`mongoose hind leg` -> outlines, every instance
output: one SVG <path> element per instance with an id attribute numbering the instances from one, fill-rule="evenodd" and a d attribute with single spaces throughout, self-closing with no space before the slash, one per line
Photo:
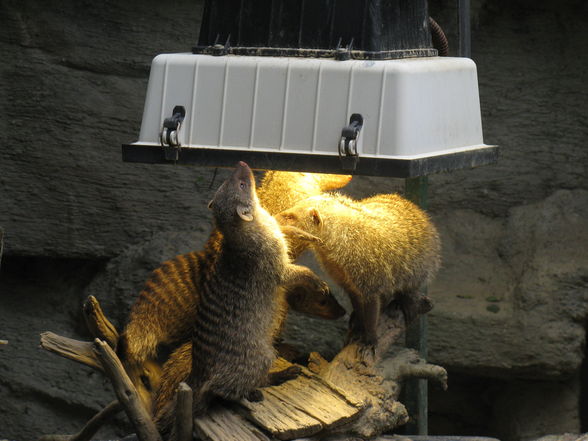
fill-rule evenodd
<path id="1" fill-rule="evenodd" d="M 431 299 L 427 296 L 418 291 L 409 291 L 405 292 L 399 292 L 395 294 L 394 299 L 387 308 L 392 308 L 399 309 L 402 311 L 405 321 L 406 327 L 410 324 L 419 316 L 427 313 L 432 309 L 433 305 Z"/>
<path id="2" fill-rule="evenodd" d="M 251 391 L 250 391 L 246 397 L 247 400 L 251 402 L 260 402 L 264 400 L 264 397 L 260 389 L 255 389 Z"/>
<path id="3" fill-rule="evenodd" d="M 349 331 L 346 344 L 357 342 L 367 347 L 375 348 L 378 341 L 378 336 L 377 332 L 381 309 L 381 295 L 376 295 L 368 297 L 354 289 L 346 288 L 346 290 L 350 298 L 354 309 L 350 317 Z"/>
<path id="4" fill-rule="evenodd" d="M 363 323 L 363 335 L 360 336 L 360 340 L 365 346 L 375 347 L 378 341 L 378 336 L 377 332 L 381 309 L 381 305 L 380 296 L 378 295 L 370 298 L 363 297 L 361 303 L 360 318 Z"/>

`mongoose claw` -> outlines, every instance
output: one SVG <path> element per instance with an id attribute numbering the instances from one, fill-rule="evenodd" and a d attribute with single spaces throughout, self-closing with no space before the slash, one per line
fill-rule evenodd
<path id="1" fill-rule="evenodd" d="M 251 391 L 247 395 L 246 399 L 251 402 L 260 402 L 264 400 L 264 397 L 260 389 L 255 389 Z"/>
<path id="2" fill-rule="evenodd" d="M 360 359 L 361 360 L 366 363 L 371 364 L 375 361 L 376 355 L 376 349 L 375 344 L 370 344 L 366 345 L 360 345 L 358 349 L 358 355 Z"/>

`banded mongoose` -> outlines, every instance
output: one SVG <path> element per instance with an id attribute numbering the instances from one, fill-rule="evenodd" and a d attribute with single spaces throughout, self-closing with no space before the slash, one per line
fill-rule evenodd
<path id="1" fill-rule="evenodd" d="M 201 270 L 216 259 L 221 234 L 216 229 L 212 234 L 203 251 L 186 253 L 164 262 L 160 267 L 153 271 L 130 311 L 128 322 L 119 340 L 118 353 L 146 408 L 151 411 L 151 402 L 161 380 L 163 364 L 174 349 L 190 339 L 199 299 Z M 277 313 L 275 337 L 279 336 L 288 309 L 324 319 L 336 319 L 345 314 L 345 310 L 341 307 L 325 283 L 303 279 L 299 284 L 283 287 L 283 292 L 276 294 L 284 296 L 286 301 Z"/>
<path id="2" fill-rule="evenodd" d="M 189 383 L 194 393 L 194 414 L 203 414 L 213 396 L 236 401 L 245 397 L 252 399 L 263 398 L 258 388 L 267 384 L 269 368 L 276 355 L 271 341 L 278 304 L 276 292 L 281 286 L 298 284 L 305 280 L 314 281 L 319 279 L 308 268 L 292 264 L 288 256 L 285 239 L 276 220 L 260 205 L 257 195 L 253 175 L 247 164 L 240 162 L 230 177 L 220 186 L 209 206 L 213 213 L 216 227 L 222 235 L 217 256 L 201 274 L 200 301 L 195 315 L 192 343 L 192 370 Z M 170 402 L 157 422 L 160 427 L 168 426 L 173 407 Z"/>
<path id="3" fill-rule="evenodd" d="M 177 342 L 183 341 L 190 332 L 198 298 L 197 286 L 199 270 L 205 260 L 216 260 L 222 234 L 214 229 L 203 251 L 186 253 L 165 262 L 151 274 L 131 310 L 126 328 L 123 333 L 123 341 L 122 350 L 126 359 L 138 362 L 157 356 L 157 349 L 163 346 L 175 347 Z M 348 183 L 352 176 L 274 171 L 267 171 L 259 191 L 259 199 L 264 207 L 271 215 L 290 207 L 296 202 L 308 197 L 320 194 L 324 191 L 340 188 Z M 288 295 L 289 306 L 295 310 L 313 315 L 313 306 L 317 306 L 316 313 L 319 317 L 330 318 L 339 313 L 338 305 L 332 296 L 318 296 L 315 304 L 313 293 L 294 287 L 298 295 Z M 173 322 L 167 319 L 173 317 Z"/>
<path id="4" fill-rule="evenodd" d="M 278 295 L 285 294 L 287 305 L 279 305 L 272 331 L 273 338 L 277 341 L 281 333 L 288 306 L 299 312 L 331 320 L 342 317 L 346 311 L 339 304 L 331 293 L 324 296 L 318 296 L 307 288 L 294 287 L 287 289 L 280 289 Z M 177 348 L 163 365 L 159 381 L 157 383 L 158 387 L 155 392 L 153 400 L 153 415 L 158 420 L 166 404 L 172 400 L 180 383 L 187 381 L 191 370 L 192 354 L 192 343 L 188 342 Z M 297 305 L 295 309 L 292 305 Z"/>
<path id="5" fill-rule="evenodd" d="M 273 215 L 292 207 L 298 202 L 313 196 L 317 196 L 327 191 L 336 190 L 341 188 L 348 184 L 352 178 L 352 175 L 325 174 L 317 173 L 274 171 L 267 171 L 264 176 L 257 192 L 261 204 L 269 213 Z"/>
<path id="6" fill-rule="evenodd" d="M 157 390 L 161 377 L 163 364 L 172 350 L 189 339 L 199 297 L 200 268 L 208 262 L 216 259 L 222 234 L 217 230 L 213 230 L 204 250 L 180 255 L 163 263 L 160 267 L 153 271 L 132 307 L 127 324 L 121 336 L 118 352 L 146 407 L 150 410 L 152 395 Z M 291 204 L 306 197 L 320 194 L 325 191 L 342 187 L 349 182 L 352 176 L 273 171 L 267 171 L 260 191 L 262 205 L 273 213 L 281 210 L 284 203 Z M 326 319 L 336 319 L 346 313 L 325 285 L 318 290 L 315 283 L 307 284 L 285 287 L 288 307 L 296 311 Z M 291 228 L 287 233 L 301 246 L 308 246 L 308 234 Z M 301 253 L 291 250 L 294 257 Z M 285 316 L 287 309 L 279 315 Z"/>
<path id="7" fill-rule="evenodd" d="M 417 314 L 426 312 L 431 308 L 428 298 L 419 293 L 420 288 L 434 277 L 440 265 L 440 243 L 437 230 L 425 212 L 409 201 L 396 194 L 376 196 L 358 201 L 339 194 L 323 194 L 300 202 L 293 207 L 278 214 L 276 218 L 280 224 L 294 226 L 320 238 L 322 242 L 310 243 L 311 247 L 325 270 L 348 294 L 354 310 L 351 323 L 351 336 L 368 345 L 375 345 L 377 341 L 377 327 L 380 313 L 392 303 L 402 309 L 407 323 L 413 320 Z"/>

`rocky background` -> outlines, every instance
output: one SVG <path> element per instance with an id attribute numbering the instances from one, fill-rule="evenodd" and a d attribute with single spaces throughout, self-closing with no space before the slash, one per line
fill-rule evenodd
<path id="1" fill-rule="evenodd" d="M 38 349 L 39 333 L 46 330 L 78 338 L 87 338 L 79 306 L 85 297 L 93 293 L 116 324 L 122 326 L 128 307 L 146 276 L 158 263 L 179 253 L 200 248 L 211 226 L 206 204 L 226 172 L 200 168 L 122 163 L 120 145 L 138 137 L 150 61 L 157 53 L 189 51 L 198 34 L 202 1 L 157 2 L 0 0 L 0 226 L 5 230 L 4 253 L 0 275 L 0 338 L 10 342 L 0 348 L 0 438 L 29 441 L 44 433 L 73 433 L 114 395 L 99 374 Z M 431 387 L 430 433 L 495 436 L 507 441 L 525 440 L 553 433 L 588 431 L 588 364 L 585 360 L 588 305 L 588 152 L 584 142 L 588 137 L 587 77 L 588 9 L 584 0 L 477 0 L 472 3 L 472 57 L 477 63 L 486 143 L 501 145 L 501 161 L 493 166 L 430 177 L 430 211 L 442 235 L 444 265 L 430 292 L 437 306 L 430 314 L 430 360 L 449 369 L 451 386 L 446 393 Z M 346 322 L 325 322 L 292 316 L 287 336 L 329 355 L 339 343 Z M 354 196 L 402 190 L 402 180 L 355 177 L 347 191 Z M 448 32 L 455 53 L 455 1 L 430 0 L 431 13 Z M 129 429 L 121 417 L 119 424 L 102 430 L 102 437 L 126 434 Z"/>

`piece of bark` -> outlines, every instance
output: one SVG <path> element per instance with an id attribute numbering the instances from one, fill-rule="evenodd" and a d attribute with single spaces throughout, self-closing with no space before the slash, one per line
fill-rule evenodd
<path id="1" fill-rule="evenodd" d="M 359 413 L 358 409 L 350 404 L 343 396 L 324 383 L 316 380 L 313 376 L 309 376 L 302 374 L 297 378 L 287 382 L 282 385 L 265 389 L 269 395 L 288 403 L 301 410 L 319 421 L 325 427 L 333 428 L 348 423 L 358 417 Z"/>
<path id="2" fill-rule="evenodd" d="M 94 343 L 94 350 L 103 367 L 104 372 L 109 378 L 113 384 L 113 388 L 117 397 L 124 409 L 130 421 L 133 425 L 140 441 L 161 441 L 161 438 L 151 417 L 145 408 L 140 399 L 136 389 L 124 369 L 122 364 L 110 346 L 104 341 L 96 339 Z"/>
<path id="3" fill-rule="evenodd" d="M 284 400 L 269 393 L 267 388 L 261 389 L 264 399 L 258 402 L 251 402 L 247 400 L 243 400 L 239 403 L 249 412 L 243 414 L 248 418 L 277 438 L 281 440 L 285 440 L 309 436 L 319 433 L 324 428 L 320 421 L 294 406 L 288 400 Z"/>
<path id="4" fill-rule="evenodd" d="M 40 346 L 44 349 L 66 358 L 83 364 L 103 372 L 103 367 L 94 350 L 94 344 L 91 342 L 83 342 L 58 335 L 51 332 L 45 332 L 41 334 Z"/>
<path id="5" fill-rule="evenodd" d="M 269 437 L 247 420 L 232 410 L 221 406 L 212 406 L 205 415 L 194 418 L 194 429 L 199 439 L 206 441 L 270 441 Z"/>
<path id="6" fill-rule="evenodd" d="M 70 435 L 49 435 L 41 436 L 38 441 L 90 441 L 95 433 L 100 429 L 105 422 L 122 410 L 122 407 L 118 399 L 110 403 L 90 419 L 78 434 Z"/>
<path id="7" fill-rule="evenodd" d="M 176 405 L 176 412 L 175 431 L 176 437 L 175 441 L 192 441 L 193 437 L 193 418 L 192 414 L 193 396 L 192 390 L 185 382 L 181 382 L 178 387 Z"/>
<path id="8" fill-rule="evenodd" d="M 348 424 L 359 417 L 364 409 L 363 403 L 347 398 L 345 391 L 336 389 L 306 368 L 301 368 L 301 374 L 297 377 L 282 384 L 261 389 L 265 400 L 253 403 L 243 399 L 241 403 L 249 412 L 246 416 L 278 439 L 290 439 L 314 435 L 326 429 L 331 430 L 336 427 Z M 270 372 L 286 370 L 294 365 L 284 359 L 278 358 L 273 364 Z"/>
<path id="9" fill-rule="evenodd" d="M 93 337 L 107 342 L 112 349 L 116 350 L 119 337 L 118 332 L 112 323 L 105 316 L 98 301 L 95 297 L 90 295 L 83 304 L 83 314 L 88 328 Z"/>

